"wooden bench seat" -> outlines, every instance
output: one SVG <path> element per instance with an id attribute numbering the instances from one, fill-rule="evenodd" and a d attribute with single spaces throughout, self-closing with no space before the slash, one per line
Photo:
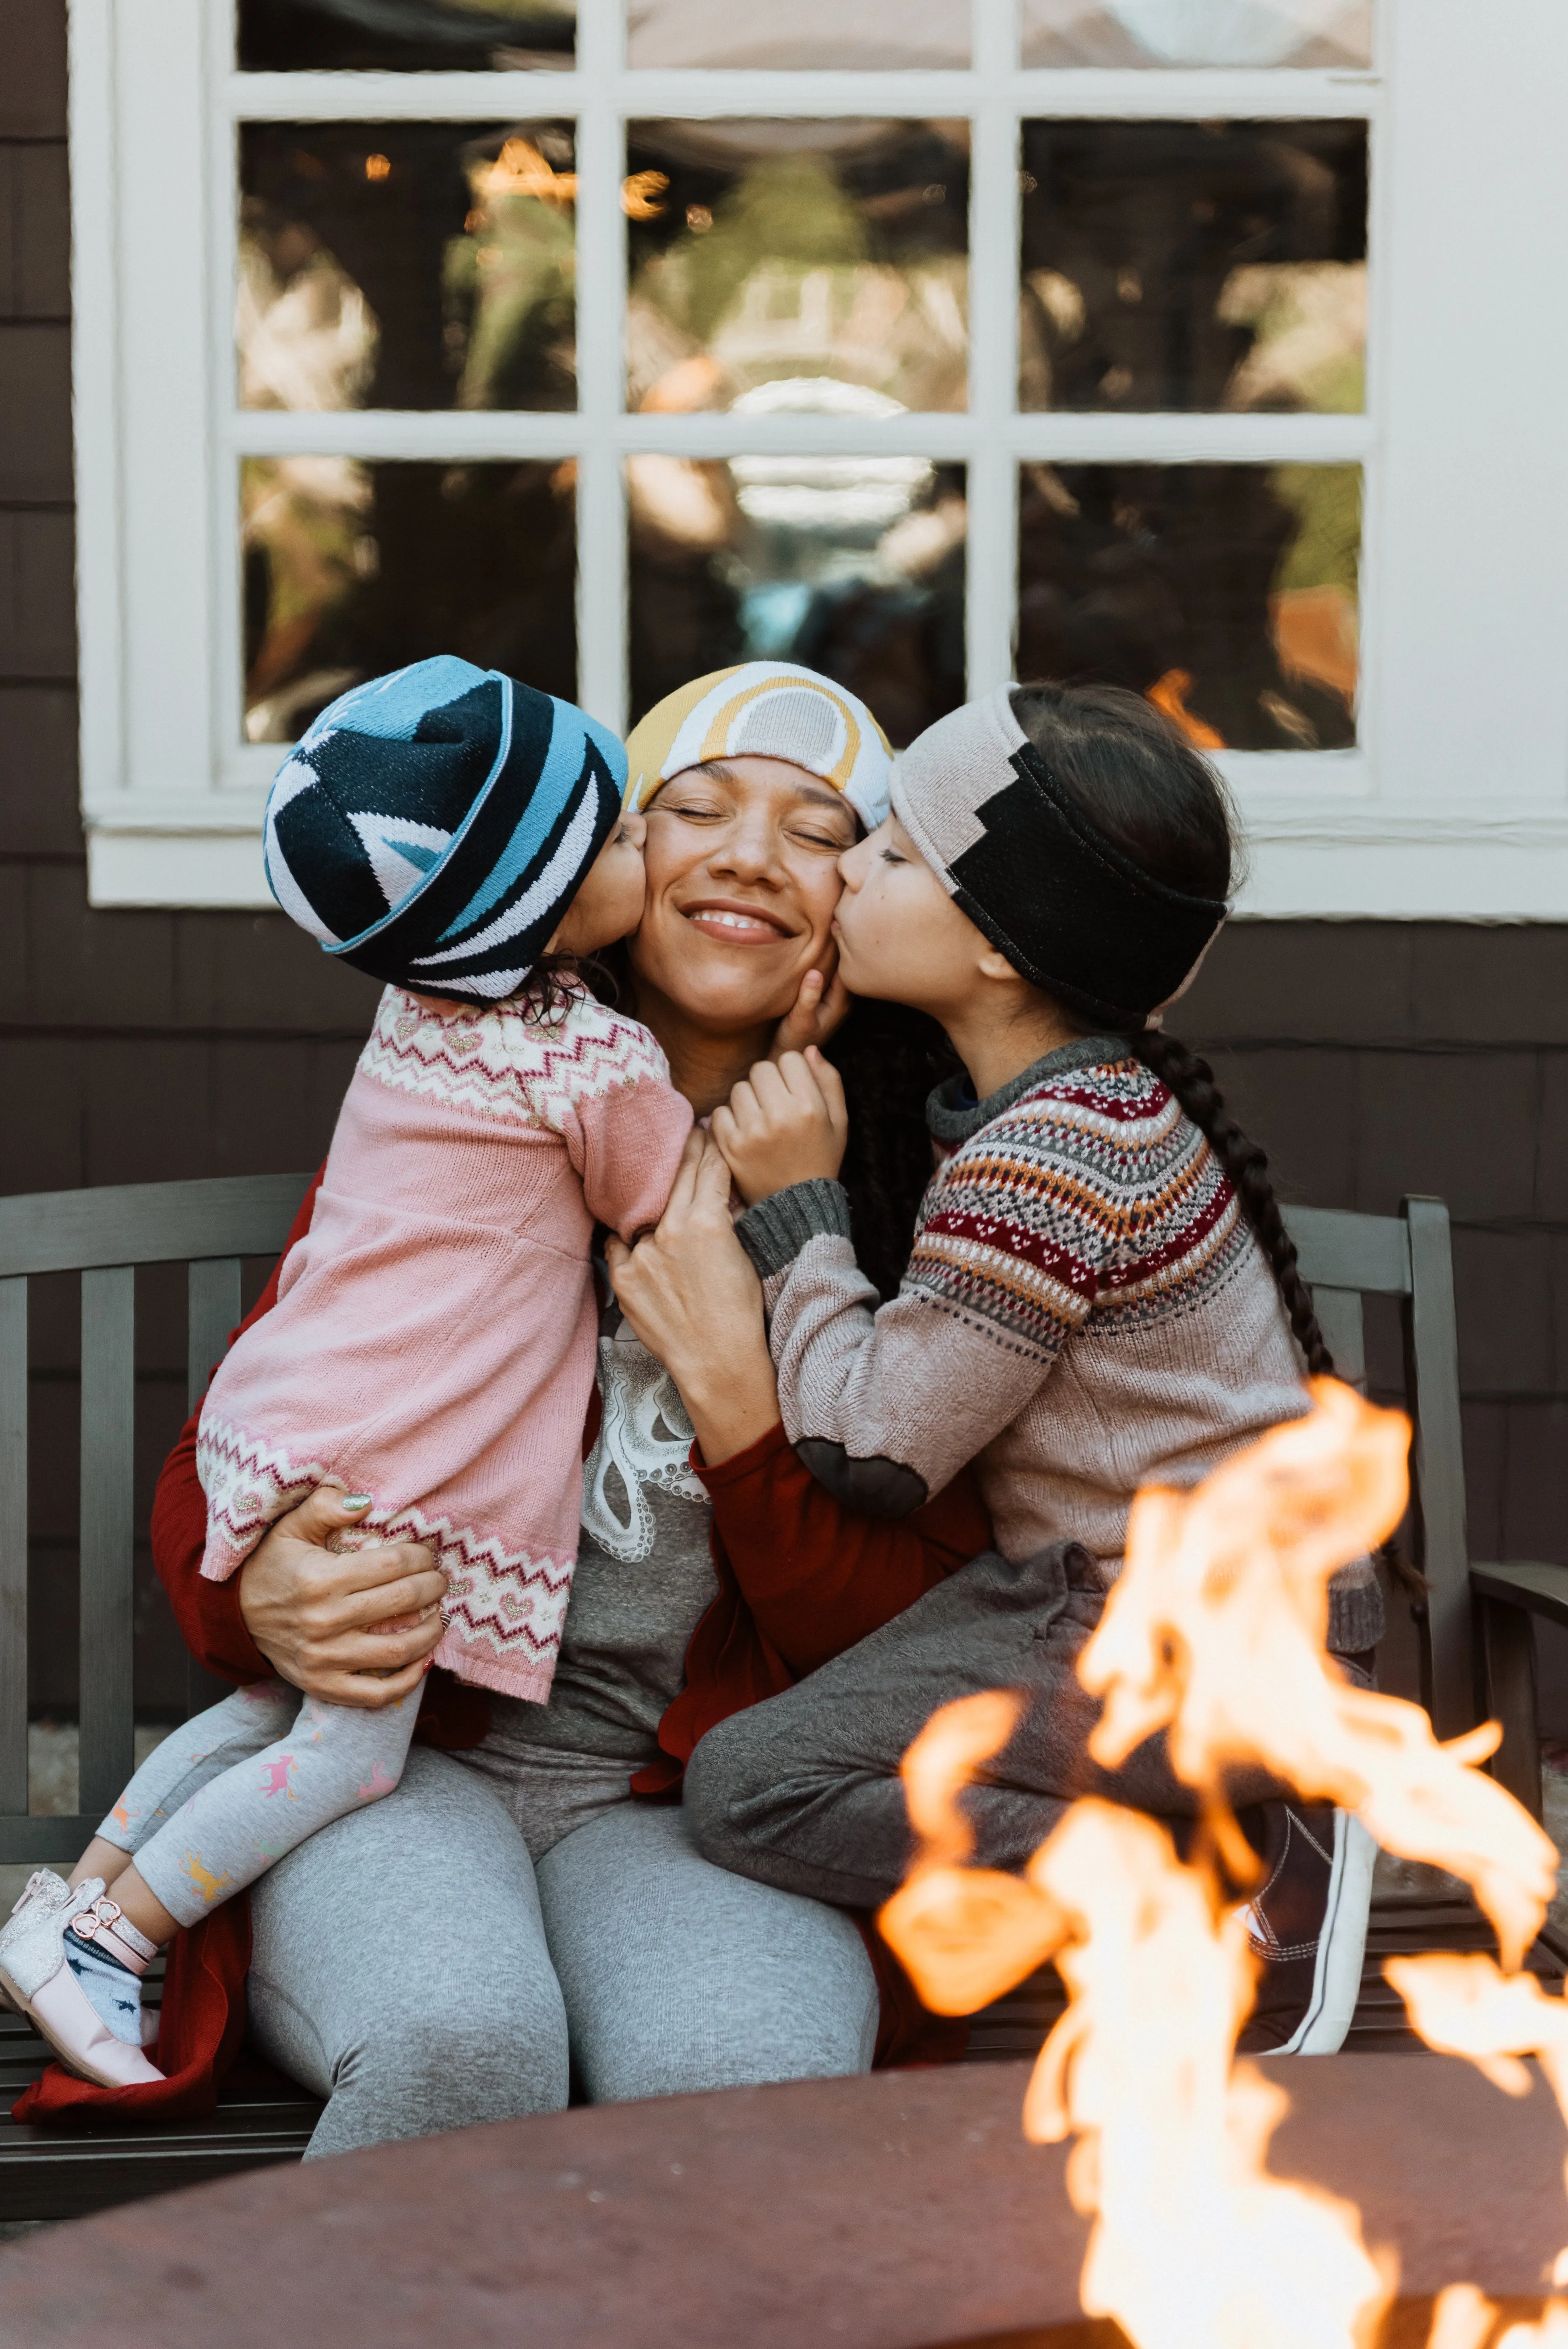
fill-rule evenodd
<path id="1" fill-rule="evenodd" d="M 0 2211 L 7 2220 L 66 2219 L 248 2169 L 301 2158 L 322 2108 L 317 2100 L 254 2058 L 243 2054 L 222 2086 L 215 2112 L 202 2119 L 129 2126 L 124 2120 L 88 2121 L 46 2127 L 15 2124 L 9 2110 L 18 2095 L 43 2072 L 51 2053 L 23 2016 L 0 2012 Z"/>

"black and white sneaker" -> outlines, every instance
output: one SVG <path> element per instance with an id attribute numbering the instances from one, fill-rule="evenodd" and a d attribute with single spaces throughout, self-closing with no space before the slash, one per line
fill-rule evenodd
<path id="1" fill-rule="evenodd" d="M 1377 1846 L 1358 1817 L 1330 1806 L 1274 1802 L 1260 1806 L 1261 1855 L 1267 1871 L 1264 1883 L 1243 1909 L 1249 1941 L 1261 1970 L 1254 2008 L 1238 2040 L 1238 2053 L 1255 2054 L 1325 2054 L 1338 2052 L 1347 2036 L 1360 1989 Z"/>

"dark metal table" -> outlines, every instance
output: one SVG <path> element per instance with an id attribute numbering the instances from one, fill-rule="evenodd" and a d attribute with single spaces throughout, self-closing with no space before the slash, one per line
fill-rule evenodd
<path id="1" fill-rule="evenodd" d="M 324 2349 L 374 2343 L 377 2349 L 907 2349 L 1072 2323 L 1086 2227 L 1066 2201 L 1063 2149 L 1026 2147 L 1018 2121 L 1027 2066 L 1008 2064 L 814 2083 L 570 2112 L 247 2176 L 99 2215 L 0 2252 L 0 2342 L 15 2349 Z M 1396 2244 L 1408 2294 L 1468 2278 L 1496 2292 L 1535 2293 L 1567 2230 L 1561 2121 L 1543 2085 L 1522 2103 L 1504 2098 L 1465 2064 L 1421 2055 L 1370 2054 L 1281 2065 L 1295 2108 L 1276 2140 L 1275 2170 L 1316 2178 L 1362 2203 L 1368 2241 Z"/>

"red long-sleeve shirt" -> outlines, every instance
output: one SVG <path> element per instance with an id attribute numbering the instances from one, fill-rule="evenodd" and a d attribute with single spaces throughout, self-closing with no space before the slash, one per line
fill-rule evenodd
<path id="1" fill-rule="evenodd" d="M 877 1629 L 990 1543 L 990 1523 L 967 1470 L 925 1507 L 902 1521 L 870 1520 L 847 1512 L 810 1475 L 777 1425 L 745 1452 L 712 1469 L 693 1459 L 713 1504 L 712 1552 L 720 1588 L 688 1643 L 685 1685 L 659 1723 L 660 1757 L 631 1780 L 635 1795 L 673 1797 L 696 1741 L 719 1720 L 784 1689 Z M 247 1902 L 235 1899 L 175 1943 L 166 1983 L 160 2045 L 163 2084 L 105 2092 L 52 2067 L 14 2108 L 20 2120 L 102 2101 L 162 2116 L 207 2109 L 241 2037 L 249 1942 Z M 196 1472 L 194 1415 L 167 1461 L 155 1493 L 151 1526 L 154 1563 L 190 1650 L 211 1671 L 239 1683 L 269 1676 L 273 1669 L 251 1639 L 240 1607 L 241 1577 L 219 1583 L 201 1577 L 207 1507 Z M 962 2046 L 964 2029 L 929 2015 L 869 1920 L 860 1920 L 882 1997 L 878 2064 L 939 2059 Z M 450 1751 L 476 1745 L 486 1734 L 490 1712 L 485 1692 L 436 1671 L 428 1677 L 416 1736 Z M 305 1195 L 283 1254 L 245 1328 L 274 1304 L 283 1258 L 310 1226 L 320 1174 Z M 584 1450 L 596 1433 L 599 1404 L 593 1395 Z"/>

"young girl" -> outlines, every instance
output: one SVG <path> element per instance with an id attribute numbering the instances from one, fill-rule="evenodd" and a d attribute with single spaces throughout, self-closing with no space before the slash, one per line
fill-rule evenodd
<path id="1" fill-rule="evenodd" d="M 201 1414 L 197 1461 L 209 1511 L 204 1575 L 232 1576 L 273 1520 L 323 1482 L 341 1483 L 369 1539 L 426 1541 L 449 1578 L 438 1661 L 468 1681 L 538 1702 L 548 1694 L 573 1573 L 581 1498 L 580 1441 L 594 1361 L 595 1313 L 588 1250 L 596 1221 L 631 1239 L 661 1216 L 693 1121 L 648 1030 L 603 1009 L 549 957 L 587 955 L 634 929 L 644 909 L 643 816 L 622 813 L 625 751 L 582 712 L 500 675 L 442 657 L 354 689 L 324 712 L 274 781 L 266 819 L 267 874 L 279 903 L 333 954 L 388 982 L 337 1123 L 309 1233 L 287 1259 L 275 1308 L 240 1339 L 214 1376 Z M 141 2051 L 139 1979 L 160 1948 L 323 1826 L 397 1786 L 418 1706 L 417 1692 L 377 1711 L 328 1705 L 275 1680 L 242 1690 L 168 1738 L 136 1775 L 67 1883 L 39 1870 L 0 1939 L 0 1984 L 75 2072 L 110 2087 L 160 2078 Z"/>
<path id="2" fill-rule="evenodd" d="M 897 1882 L 908 1840 L 895 1775 L 899 1753 L 944 1697 L 1017 1678 L 1038 1691 L 1016 1785 L 975 1790 L 1010 1848 L 991 1865 L 1020 1864 L 1083 1783 L 1084 1702 L 1072 1670 L 1119 1563 L 1132 1495 L 1145 1481 L 1190 1485 L 1259 1433 L 1307 1409 L 1301 1371 L 1325 1368 L 1327 1355 L 1258 1150 L 1230 1123 L 1208 1070 L 1160 1028 L 1226 916 L 1233 854 L 1223 792 L 1203 761 L 1137 697 L 1111 690 L 1005 689 L 938 722 L 897 763 L 888 823 L 845 855 L 836 930 L 848 989 L 918 1007 L 942 1023 L 968 1073 L 933 1094 L 928 1116 L 939 1156 L 899 1296 L 882 1307 L 859 1268 L 837 1168 L 845 1136 L 841 1091 L 820 1055 L 752 1072 L 712 1129 L 749 1208 L 739 1232 L 765 1282 L 784 1426 L 805 1464 L 845 1504 L 872 1514 L 904 1514 L 975 1458 L 1001 1558 L 975 1565 L 808 1685 L 716 1732 L 687 1777 L 707 1856 L 819 1897 L 874 1900 Z M 1316 2049 L 1342 2039 L 1358 1984 L 1373 1851 L 1346 1816 L 1267 1802 L 1255 1818 L 1269 1879 L 1252 1907 L 1254 1946 L 1267 1961 L 1257 2044 Z M 1354 1657 L 1376 1645 L 1382 1606 L 1369 1560 L 1336 1578 L 1329 1645 Z M 624 1302 L 636 1276 L 613 1249 Z"/>

